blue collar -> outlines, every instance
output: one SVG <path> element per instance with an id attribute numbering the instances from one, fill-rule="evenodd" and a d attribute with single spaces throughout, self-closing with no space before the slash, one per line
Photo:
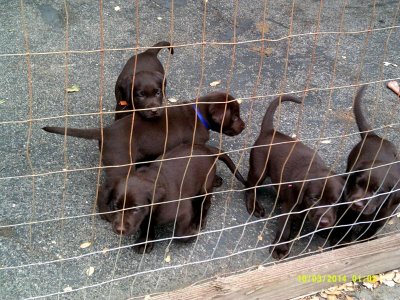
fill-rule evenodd
<path id="1" fill-rule="evenodd" d="M 205 119 L 196 106 L 196 104 L 192 104 L 192 106 L 196 113 L 198 118 L 208 131 L 211 128 L 207 120 Z"/>

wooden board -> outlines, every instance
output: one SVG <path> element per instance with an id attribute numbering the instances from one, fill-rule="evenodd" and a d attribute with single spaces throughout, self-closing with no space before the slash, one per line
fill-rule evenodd
<path id="1" fill-rule="evenodd" d="M 237 300 L 262 299 L 289 299 L 321 290 L 341 283 L 327 282 L 329 277 L 325 276 L 325 282 L 315 283 L 303 283 L 299 281 L 298 275 L 343 275 L 347 276 L 347 282 L 351 281 L 352 276 L 367 276 L 392 270 L 400 267 L 400 232 L 389 236 L 358 244 L 318 254 L 287 262 L 260 268 L 256 270 L 221 278 L 172 292 L 155 295 L 149 299 L 171 299 L 176 300 L 191 299 L 233 299 Z"/>

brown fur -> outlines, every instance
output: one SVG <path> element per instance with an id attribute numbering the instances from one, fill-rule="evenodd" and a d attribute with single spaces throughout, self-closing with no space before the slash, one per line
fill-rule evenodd
<path id="1" fill-rule="evenodd" d="M 288 214 L 279 218 L 279 224 L 274 243 L 284 243 L 271 249 L 274 258 L 280 259 L 288 255 L 291 243 L 286 243 L 290 238 L 292 221 L 297 216 L 290 213 L 311 207 L 307 214 L 308 218 L 316 228 L 324 228 L 334 225 L 336 218 L 336 207 L 320 207 L 335 204 L 340 200 L 343 187 L 343 179 L 337 176 L 327 179 L 323 179 L 297 183 L 282 184 L 282 182 L 302 181 L 317 178 L 324 178 L 333 174 L 316 152 L 303 144 L 280 132 L 276 131 L 273 127 L 273 115 L 280 102 L 290 101 L 297 103 L 301 103 L 300 99 L 290 96 L 284 96 L 274 100 L 268 108 L 263 121 L 260 134 L 254 146 L 273 144 L 275 145 L 253 148 L 250 155 L 250 167 L 247 181 L 248 187 L 253 188 L 246 191 L 246 204 L 248 212 L 257 216 L 264 216 L 264 209 L 256 198 L 256 186 L 260 184 L 269 176 L 273 184 L 279 184 L 279 199 L 282 203 L 282 214 Z M 304 214 L 297 217 L 304 218 Z M 266 168 L 263 173 L 265 164 Z"/>

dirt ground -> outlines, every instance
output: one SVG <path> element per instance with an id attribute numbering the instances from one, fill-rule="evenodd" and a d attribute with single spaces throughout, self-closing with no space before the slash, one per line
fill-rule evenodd
<path id="1" fill-rule="evenodd" d="M 283 105 L 276 127 L 318 149 L 320 156 L 337 172 L 344 172 L 347 154 L 359 140 L 351 109 L 356 84 L 370 83 L 364 101 L 365 114 L 380 134 L 400 146 L 399 124 L 400 114 L 398 98 L 385 87 L 387 80 L 400 78 L 400 60 L 399 1 L 314 1 L 217 1 L 154 0 L 148 1 L 94 1 L 85 0 L 63 1 L 2 1 L 0 11 L 0 281 L 1 299 L 129 299 L 184 287 L 215 276 L 256 266 L 275 263 L 268 250 L 274 238 L 278 209 L 273 211 L 276 194 L 270 186 L 259 190 L 262 203 L 273 218 L 265 219 L 250 218 L 244 206 L 242 188 L 223 164 L 218 165 L 218 174 L 224 178 L 223 186 L 216 189 L 207 225 L 195 243 L 184 244 L 170 241 L 172 226 L 157 230 L 159 240 L 152 253 L 142 256 L 131 250 L 135 236 L 120 238 L 112 232 L 109 224 L 95 215 L 96 185 L 98 181 L 99 152 L 96 142 L 74 138 L 65 139 L 40 130 L 44 126 L 99 127 L 99 112 L 103 112 L 104 126 L 113 123 L 114 84 L 126 60 L 135 52 L 126 48 L 151 46 L 160 40 L 170 40 L 177 47 L 173 56 L 162 50 L 159 56 L 167 70 L 168 97 L 177 99 L 172 105 L 193 99 L 210 91 L 228 89 L 236 98 L 242 98 L 241 113 L 247 128 L 240 136 L 229 137 L 211 133 L 210 145 L 218 145 L 221 139 L 223 148 L 238 165 L 242 174 L 247 175 L 249 151 L 245 149 L 254 143 L 267 106 L 278 93 L 293 93 L 304 98 L 304 106 Z M 290 258 L 301 257 L 319 249 L 325 241 L 307 231 L 307 225 L 303 236 L 295 243 Z M 359 299 L 400 299 L 400 291 L 398 287 L 377 289 L 373 294 L 360 292 Z M 385 231 L 399 231 L 398 221 L 386 226 Z M 77 84 L 80 91 L 66 94 L 65 89 Z M 222 81 L 216 87 L 209 85 L 214 81 Z M 268 40 L 262 43 L 262 32 Z M 237 42 L 235 47 L 228 43 Z"/>

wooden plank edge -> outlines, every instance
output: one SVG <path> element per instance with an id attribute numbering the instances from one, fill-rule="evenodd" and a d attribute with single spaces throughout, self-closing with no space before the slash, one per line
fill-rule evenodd
<path id="1" fill-rule="evenodd" d="M 313 282 L 303 283 L 298 279 L 298 275 L 313 275 L 313 274 L 346 276 L 349 283 L 354 275 L 362 277 L 389 271 L 400 267 L 400 232 L 392 235 L 362 243 L 313 255 L 298 259 L 265 267 L 261 267 L 255 270 L 216 279 L 208 282 L 174 291 L 152 296 L 148 299 L 171 299 L 175 300 L 212 299 L 233 299 L 237 300 L 244 299 L 290 299 L 322 290 L 333 286 L 342 284 L 344 282 L 334 283 L 325 281 L 318 283 Z"/>

